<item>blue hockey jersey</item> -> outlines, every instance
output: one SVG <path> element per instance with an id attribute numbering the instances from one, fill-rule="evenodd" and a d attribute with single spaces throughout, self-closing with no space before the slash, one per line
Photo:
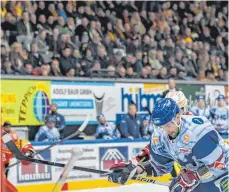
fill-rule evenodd
<path id="1" fill-rule="evenodd" d="M 155 176 L 159 176 L 171 172 L 174 164 L 174 160 L 180 163 L 182 167 L 184 167 L 192 171 L 197 171 L 201 167 L 206 167 L 210 174 L 200 179 L 200 183 L 206 183 L 215 180 L 227 172 L 228 158 L 228 144 L 225 143 L 223 139 L 218 133 L 208 119 L 205 117 L 199 116 L 185 115 L 181 117 L 181 122 L 180 131 L 177 137 L 173 140 L 168 139 L 165 133 L 162 129 L 154 129 L 151 139 L 150 144 L 150 148 L 151 158 L 150 162 L 152 166 Z"/>
<path id="2" fill-rule="evenodd" d="M 210 119 L 212 123 L 215 127 L 219 133 L 224 134 L 224 133 L 228 133 L 228 127 L 229 115 L 229 111 L 227 107 L 221 108 L 217 107 L 213 107 L 210 111 L 210 115 L 211 115 Z"/>
<path id="3" fill-rule="evenodd" d="M 114 123 L 110 122 L 106 122 L 104 125 L 100 124 L 98 126 L 96 129 L 96 135 L 95 135 L 97 139 L 115 139 L 120 138 L 120 134 Z"/>
<path id="4" fill-rule="evenodd" d="M 193 115 L 198 116 L 204 116 L 209 119 L 210 117 L 210 108 L 206 107 L 205 107 L 202 109 L 197 106 L 193 106 L 190 110 L 190 113 L 191 111 Z"/>

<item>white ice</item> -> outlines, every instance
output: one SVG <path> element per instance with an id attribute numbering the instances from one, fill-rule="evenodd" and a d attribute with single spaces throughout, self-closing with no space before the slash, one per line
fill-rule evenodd
<path id="1" fill-rule="evenodd" d="M 87 190 L 67 191 L 70 192 L 103 192 L 144 192 L 142 191 L 149 192 L 169 192 L 169 191 L 168 187 L 164 186 L 162 186 L 155 184 L 131 184 L 133 185 L 129 185 L 117 187 L 103 188 L 99 188 Z"/>

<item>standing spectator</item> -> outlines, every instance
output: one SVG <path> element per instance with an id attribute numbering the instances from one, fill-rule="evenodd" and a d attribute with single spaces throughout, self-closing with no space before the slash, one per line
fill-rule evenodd
<path id="1" fill-rule="evenodd" d="M 191 113 L 196 116 L 204 116 L 209 119 L 210 117 L 210 109 L 205 103 L 205 97 L 201 95 L 199 96 L 197 96 L 197 105 L 192 107 L 190 110 Z"/>
<path id="2" fill-rule="evenodd" d="M 173 92 L 177 91 L 176 87 L 176 83 L 174 79 L 170 78 L 168 81 L 168 85 L 169 89 L 163 92 L 162 96 L 163 96 L 164 99 L 165 97 L 168 93 L 169 92 Z"/>
<path id="3" fill-rule="evenodd" d="M 97 121 L 98 119 L 99 124 L 96 129 L 96 133 L 95 135 L 97 139 L 116 139 L 120 138 L 120 134 L 115 124 L 111 122 L 107 122 L 104 115 L 102 114 L 101 114 L 97 116 Z"/>
<path id="4" fill-rule="evenodd" d="M 64 116 L 58 113 L 57 111 L 58 109 L 56 104 L 51 104 L 50 109 L 50 113 L 46 118 L 47 121 L 49 118 L 53 118 L 55 121 L 55 125 L 58 130 L 61 131 L 64 129 L 65 125 L 65 120 Z"/>
<path id="5" fill-rule="evenodd" d="M 131 139 L 132 141 L 135 138 L 140 138 L 144 135 L 143 130 L 143 123 L 141 117 L 137 115 L 137 108 L 135 104 L 130 104 L 128 108 L 128 113 L 126 117 L 122 119 L 120 126 L 120 129 L 122 137 Z"/>
<path id="6" fill-rule="evenodd" d="M 58 141 L 60 138 L 60 134 L 58 130 L 55 126 L 56 119 L 53 117 L 48 117 L 46 120 L 46 121 L 45 125 L 41 126 L 35 136 L 35 141 Z"/>
<path id="7" fill-rule="evenodd" d="M 217 99 L 218 103 L 216 107 L 211 108 L 210 113 L 210 119 L 212 123 L 216 129 L 220 134 L 228 134 L 228 127 L 229 111 L 226 105 L 225 98 L 225 96 L 223 95 L 219 95 L 219 97 Z"/>

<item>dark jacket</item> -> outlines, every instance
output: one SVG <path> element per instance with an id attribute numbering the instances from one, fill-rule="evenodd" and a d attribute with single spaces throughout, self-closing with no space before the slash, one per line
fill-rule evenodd
<path id="1" fill-rule="evenodd" d="M 27 30 L 25 25 L 22 19 L 21 21 L 19 21 L 16 25 L 17 30 L 19 35 L 27 35 Z M 33 28 L 30 22 L 29 21 L 30 31 L 31 32 L 33 32 Z"/>
<path id="2" fill-rule="evenodd" d="M 51 117 L 54 118 L 55 118 L 56 122 L 55 123 L 55 127 L 60 131 L 64 129 L 65 125 L 65 120 L 64 116 L 58 113 L 56 113 L 52 112 L 52 113 L 47 116 L 46 116 L 45 120 L 46 120 Z"/>
<path id="3" fill-rule="evenodd" d="M 129 137 L 127 136 L 131 136 L 135 138 L 141 138 L 143 135 L 143 122 L 141 117 L 137 115 L 134 117 L 129 114 L 127 114 L 127 116 L 123 119 L 122 120 L 120 126 L 120 130 L 122 137 L 127 138 Z"/>

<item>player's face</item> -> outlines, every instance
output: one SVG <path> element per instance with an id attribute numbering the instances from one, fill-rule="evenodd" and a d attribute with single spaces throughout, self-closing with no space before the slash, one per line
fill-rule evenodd
<path id="1" fill-rule="evenodd" d="M 223 99 L 219 99 L 218 101 L 218 105 L 221 107 L 225 106 L 225 100 Z"/>
<path id="2" fill-rule="evenodd" d="M 105 123 L 105 117 L 100 117 L 99 120 L 100 123 L 103 124 Z"/>
<path id="3" fill-rule="evenodd" d="M 7 133 L 10 133 L 11 131 L 11 126 L 6 126 L 4 128 L 3 126 L 3 130 Z"/>
<path id="4" fill-rule="evenodd" d="M 47 125 L 47 127 L 51 129 L 55 127 L 55 123 L 53 122 L 48 122 Z"/>
<path id="5" fill-rule="evenodd" d="M 179 120 L 180 122 L 180 114 L 177 114 L 174 120 L 173 120 L 169 122 L 165 125 L 161 126 L 167 135 L 168 136 L 173 137 L 171 138 L 176 138 L 177 135 L 179 130 L 178 127 L 179 123 L 180 124 Z"/>
<path id="6" fill-rule="evenodd" d="M 203 99 L 199 99 L 198 102 L 199 107 L 203 108 L 205 105 L 205 103 Z"/>

